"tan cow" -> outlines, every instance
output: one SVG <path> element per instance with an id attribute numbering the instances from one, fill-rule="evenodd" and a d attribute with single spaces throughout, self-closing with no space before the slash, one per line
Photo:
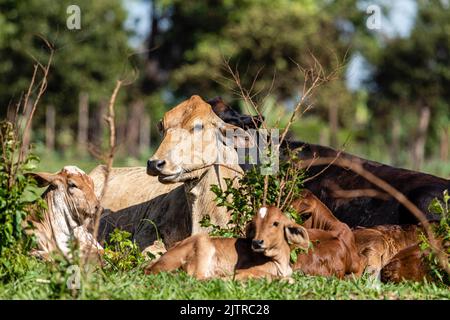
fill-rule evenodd
<path id="1" fill-rule="evenodd" d="M 59 173 L 47 173 L 43 172 L 31 174 L 37 181 L 40 187 L 49 186 L 42 196 L 46 203 L 47 207 L 40 216 L 35 212 L 31 212 L 27 220 L 33 224 L 34 228 L 31 232 L 35 233 L 37 240 L 38 250 L 32 253 L 45 259 L 49 259 L 51 253 L 58 252 L 62 253 L 65 257 L 71 257 L 70 240 L 75 240 L 79 243 L 82 254 L 87 253 L 97 254 L 103 250 L 99 243 L 95 240 L 92 234 L 93 222 L 95 219 L 95 215 L 99 208 L 99 202 L 95 194 L 92 179 L 79 168 L 72 166 L 65 166 Z"/>
<path id="2" fill-rule="evenodd" d="M 106 235 L 116 226 L 123 227 L 132 232 L 141 249 L 148 247 L 156 240 L 155 226 L 167 247 L 201 230 L 199 222 L 206 214 L 210 215 L 212 223 L 223 226 L 229 221 L 225 208 L 218 208 L 214 203 L 215 195 L 209 190 L 213 183 L 224 187 L 226 178 L 234 178 L 242 174 L 242 170 L 238 164 L 238 155 L 230 141 L 239 146 L 248 145 L 249 136 L 242 129 L 224 122 L 213 111 L 210 105 L 197 96 L 193 96 L 172 109 L 165 114 L 160 127 L 164 136 L 160 146 L 148 165 L 147 172 L 156 177 L 145 175 L 145 168 L 115 168 L 111 173 L 105 197 L 102 201 L 102 205 L 115 211 L 102 217 L 100 233 Z M 104 168 L 98 167 L 90 175 L 93 179 L 99 194 L 105 179 Z M 159 171 L 155 165 L 157 160 L 165 162 L 164 170 Z M 166 174 L 176 166 L 181 170 L 173 174 Z M 230 132 L 238 134 L 234 137 L 225 135 Z"/>
<path id="3" fill-rule="evenodd" d="M 292 273 L 290 262 L 291 246 L 297 246 L 304 249 L 308 248 L 309 243 L 307 231 L 301 226 L 290 220 L 277 207 L 261 207 L 252 222 L 254 234 L 253 239 L 247 238 L 211 238 L 205 233 L 194 235 L 176 244 L 155 263 L 146 268 L 145 273 L 150 274 L 173 271 L 180 269 L 199 279 L 204 279 L 218 277 L 233 277 L 238 280 L 250 278 L 266 278 L 270 279 L 290 277 Z"/>

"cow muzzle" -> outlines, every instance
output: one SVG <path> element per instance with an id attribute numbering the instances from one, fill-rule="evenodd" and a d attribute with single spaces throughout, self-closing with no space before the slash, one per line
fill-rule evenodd
<path id="1" fill-rule="evenodd" d="M 147 174 L 153 176 L 157 176 L 161 175 L 163 170 L 166 163 L 166 161 L 164 160 L 148 160 L 147 163 Z"/>
<path id="2" fill-rule="evenodd" d="M 264 240 L 258 240 L 254 239 L 253 241 L 252 239 L 252 250 L 255 252 L 263 252 L 265 250 L 264 245 Z"/>

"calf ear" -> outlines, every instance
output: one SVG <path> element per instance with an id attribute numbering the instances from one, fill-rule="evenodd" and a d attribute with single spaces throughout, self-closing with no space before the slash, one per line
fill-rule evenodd
<path id="1" fill-rule="evenodd" d="M 292 224 L 285 227 L 285 232 L 286 238 L 289 244 L 294 244 L 302 248 L 307 249 L 309 246 L 309 237 L 306 229 L 303 227 L 297 224 Z"/>
<path id="2" fill-rule="evenodd" d="M 43 172 L 40 172 L 36 173 L 30 173 L 26 175 L 32 177 L 37 181 L 38 187 L 45 187 L 53 183 L 58 175 L 56 174 Z"/>
<path id="3" fill-rule="evenodd" d="M 256 234 L 255 233 L 255 226 L 253 221 L 251 221 L 247 223 L 245 230 L 245 237 L 248 239 L 252 239 L 254 238 Z"/>
<path id="4" fill-rule="evenodd" d="M 254 146 L 254 140 L 251 135 L 244 130 L 236 126 L 232 125 L 228 123 L 223 123 L 220 127 L 220 131 L 226 140 L 228 145 L 232 144 L 234 148 L 250 148 Z M 228 140 L 232 139 L 232 141 Z"/>

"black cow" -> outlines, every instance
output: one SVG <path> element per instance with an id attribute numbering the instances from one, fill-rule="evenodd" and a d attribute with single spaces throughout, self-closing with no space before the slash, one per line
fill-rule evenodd
<path id="1" fill-rule="evenodd" d="M 340 197 L 336 195 L 336 190 L 351 190 L 372 189 L 382 191 L 370 183 L 364 178 L 350 170 L 335 165 L 331 165 L 323 172 L 312 180 L 306 182 L 305 187 L 311 190 L 335 215 L 338 219 L 352 227 L 361 226 L 367 227 L 384 224 L 409 224 L 417 222 L 415 218 L 406 208 L 401 205 L 392 197 L 382 192 L 383 197 Z M 349 160 L 362 161 L 364 169 L 384 180 L 401 192 L 421 210 L 426 214 L 429 220 L 439 220 L 438 216 L 430 213 L 427 208 L 433 198 L 442 198 L 442 191 L 450 188 L 450 180 L 423 173 L 394 167 L 365 159 L 343 152 L 339 155 Z M 208 101 L 215 113 L 225 121 L 247 129 L 257 128 L 261 123 L 258 117 L 243 115 L 227 106 L 220 97 Z M 297 156 L 302 160 L 309 160 L 315 157 L 326 158 L 335 157 L 338 151 L 328 147 L 297 141 L 286 141 L 281 147 L 282 151 L 288 149 L 300 149 Z M 308 171 L 310 178 L 324 169 L 326 165 L 311 166 Z"/>
<path id="2" fill-rule="evenodd" d="M 384 193 L 378 188 L 356 173 L 336 165 L 332 165 L 313 179 L 305 183 L 305 187 L 311 190 L 334 214 L 338 219 L 352 227 L 359 226 L 367 227 L 384 224 L 409 224 L 417 222 L 416 218 L 404 207 L 391 196 Z M 443 191 L 450 188 L 450 180 L 423 173 L 391 166 L 368 160 L 343 152 L 339 156 L 349 160 L 360 161 L 364 169 L 385 181 L 402 193 L 421 210 L 426 214 L 428 220 L 434 221 L 439 220 L 439 216 L 429 212 L 428 207 L 433 198 L 438 198 L 442 199 Z M 337 155 L 338 151 L 328 147 L 301 142 L 288 141 L 285 145 L 291 149 L 302 148 L 298 153 L 300 160 L 308 160 L 314 157 L 327 158 L 333 158 Z M 376 189 L 382 197 L 339 197 L 335 191 L 350 190 L 360 190 L 363 189 Z M 311 166 L 308 171 L 308 176 L 314 176 L 324 169 L 326 165 Z"/>

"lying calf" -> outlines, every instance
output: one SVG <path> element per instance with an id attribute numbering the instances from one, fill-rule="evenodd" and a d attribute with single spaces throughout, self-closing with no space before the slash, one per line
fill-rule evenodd
<path id="1" fill-rule="evenodd" d="M 198 279 L 203 279 L 215 277 L 227 277 L 235 274 L 235 279 L 258 278 L 268 278 L 289 277 L 292 273 L 290 262 L 291 245 L 295 245 L 305 249 L 309 246 L 308 234 L 304 228 L 290 220 L 277 207 L 262 207 L 252 220 L 250 233 L 254 235 L 253 239 L 237 238 L 212 238 L 205 234 L 197 234 L 179 242 L 162 256 L 157 262 L 146 268 L 145 273 L 152 274 L 164 271 L 172 271 L 181 269 Z"/>
<path id="2" fill-rule="evenodd" d="M 307 230 L 309 238 L 313 245 L 313 249 L 306 254 L 299 255 L 293 269 L 300 270 L 309 275 L 336 276 L 340 278 L 352 274 L 360 276 L 364 270 L 365 258 L 358 253 L 354 235 L 349 227 L 344 223 L 340 222 L 324 204 L 308 190 L 304 190 L 299 198 L 292 203 L 293 208 L 299 213 L 303 214 L 307 213 L 311 214 L 303 225 Z"/>
<path id="3" fill-rule="evenodd" d="M 379 277 L 381 269 L 400 251 L 418 242 L 418 226 L 414 225 L 382 225 L 369 228 L 357 228 L 353 230 L 355 237 L 359 253 L 367 258 L 365 272 L 366 272 L 376 277 Z"/>

